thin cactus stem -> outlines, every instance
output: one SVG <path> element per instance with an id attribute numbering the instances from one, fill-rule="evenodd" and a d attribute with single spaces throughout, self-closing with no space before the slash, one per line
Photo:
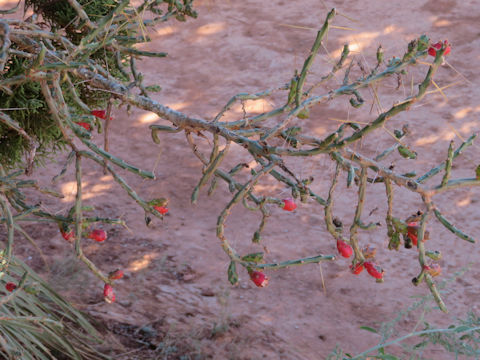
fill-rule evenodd
<path id="1" fill-rule="evenodd" d="M 109 130 L 111 122 L 111 116 L 113 104 L 112 99 L 112 97 L 110 97 L 109 101 L 108 101 L 105 120 L 104 137 L 104 148 L 105 152 L 109 152 Z M 106 166 L 107 162 L 108 161 L 105 161 L 104 172 L 105 175 L 107 172 Z"/>
<path id="2" fill-rule="evenodd" d="M 17 4 L 17 5 L 10 9 L 4 10 L 0 10 L 0 14 L 12 14 L 16 12 L 19 8 L 20 4 L 21 6 L 21 2 L 20 0 Z"/>
<path id="3" fill-rule="evenodd" d="M 33 139 L 28 135 L 25 131 L 16 121 L 12 119 L 6 114 L 4 112 L 0 112 L 0 122 L 6 125 L 12 129 L 16 131 L 30 143 L 34 143 Z"/>
<path id="4" fill-rule="evenodd" d="M 339 60 L 328 74 L 324 76 L 317 82 L 308 89 L 305 94 L 307 96 L 316 88 L 333 77 L 335 74 L 337 72 L 343 67 L 344 63 L 348 56 L 350 52 L 348 44 L 345 44 L 342 51 L 341 56 Z"/>
<path id="5" fill-rule="evenodd" d="M 425 195 L 428 191 L 414 180 L 407 177 L 395 174 L 392 170 L 384 167 L 380 164 L 375 161 L 364 156 L 349 149 L 345 149 L 346 153 L 351 156 L 352 160 L 360 164 L 376 168 L 379 174 L 385 178 L 389 178 L 398 185 L 406 188 L 421 195 Z"/>
<path id="6" fill-rule="evenodd" d="M 164 57 L 168 56 L 168 53 L 164 52 L 155 52 L 140 50 L 133 48 L 122 46 L 118 46 L 118 49 L 122 51 L 122 53 L 125 53 L 136 56 L 155 57 Z"/>
<path id="7" fill-rule="evenodd" d="M 303 88 L 308 72 L 313 64 L 313 63 L 322 43 L 323 39 L 327 33 L 329 28 L 330 23 L 336 14 L 335 8 L 328 13 L 322 28 L 318 32 L 315 40 L 309 55 L 306 59 L 303 65 L 298 81 L 296 96 L 295 98 L 296 106 L 299 107 L 301 102 L 301 98 L 303 95 Z"/>
<path id="8" fill-rule="evenodd" d="M 75 169 L 76 177 L 76 181 L 77 187 L 76 191 L 75 206 L 74 205 L 75 213 L 75 250 L 78 256 L 80 256 L 82 252 L 81 248 L 82 232 L 82 179 L 81 156 L 79 153 L 76 153 Z"/>
<path id="9" fill-rule="evenodd" d="M 275 116 L 282 114 L 290 108 L 286 105 L 279 108 L 274 109 L 268 112 L 264 113 L 251 117 L 247 117 L 244 119 L 231 122 L 218 122 L 219 125 L 224 127 L 228 129 L 238 129 L 243 127 L 252 126 L 256 125 L 267 119 L 269 119 Z"/>
<path id="10" fill-rule="evenodd" d="M 220 136 L 219 138 L 218 134 L 213 134 L 213 142 L 212 151 L 210 155 L 210 158 L 209 163 L 210 161 L 209 167 L 211 164 L 218 155 L 219 151 L 219 142 Z M 204 172 L 206 171 L 205 169 Z"/>
<path id="11" fill-rule="evenodd" d="M 21 226 L 15 222 L 19 220 L 14 217 L 15 223 L 14 221 L 14 226 L 17 231 L 21 234 L 22 234 L 25 239 L 36 249 L 42 260 L 44 264 L 47 271 L 50 271 L 49 265 L 47 260 L 43 252 L 36 242 L 35 241 Z"/>
<path id="12" fill-rule="evenodd" d="M 66 128 L 64 127 L 62 119 L 60 115 L 59 116 L 60 112 L 51 93 L 50 88 L 45 80 L 40 81 L 42 92 L 53 117 L 62 133 L 64 139 L 68 142 L 71 147 L 73 151 L 77 152 L 78 150 L 76 146 L 73 142 L 70 137 L 67 133 Z"/>
<path id="13" fill-rule="evenodd" d="M 115 181 L 123 188 L 131 198 L 137 202 L 145 211 L 150 212 L 163 220 L 163 216 L 159 213 L 145 201 L 141 198 L 138 195 L 127 183 L 123 178 L 119 176 L 113 168 L 108 164 L 107 164 L 106 168 L 108 172 L 112 175 Z M 79 154 L 92 160 L 98 163 L 99 165 L 104 166 L 104 163 L 102 159 L 92 153 L 85 151 L 80 151 Z"/>
<path id="14" fill-rule="evenodd" d="M 59 180 L 64 176 L 66 172 L 68 167 L 71 163 L 75 157 L 75 151 L 71 151 L 67 157 L 66 161 L 59 174 L 58 174 L 52 178 L 52 183 L 56 183 Z"/>
<path id="15" fill-rule="evenodd" d="M 425 274 L 425 281 L 428 285 L 429 289 L 433 296 L 435 301 L 439 307 L 441 311 L 445 312 L 443 313 L 448 313 L 448 310 L 443 300 L 442 299 L 437 287 L 430 274 L 426 273 L 428 274 Z"/>
<path id="16" fill-rule="evenodd" d="M 441 311 L 447 313 L 448 311 L 432 278 L 430 274 L 429 274 L 424 271 L 426 263 L 426 256 L 425 252 L 424 241 L 426 226 L 430 213 L 433 209 L 433 205 L 429 197 L 424 197 L 423 199 L 427 209 L 424 214 L 422 214 L 419 225 L 417 236 L 417 245 L 419 262 L 421 267 L 421 272 L 434 299 Z"/>
<path id="17" fill-rule="evenodd" d="M 359 262 L 364 262 L 364 257 L 358 243 L 358 238 L 357 231 L 358 233 L 358 228 L 361 222 L 361 217 L 365 200 L 365 193 L 367 181 L 367 167 L 362 166 L 359 180 L 357 205 L 354 217 L 354 219 L 350 228 L 350 243 L 354 251 L 356 260 Z"/>
<path id="18" fill-rule="evenodd" d="M 400 144 L 398 143 L 396 143 L 390 147 L 382 152 L 382 153 L 376 156 L 374 160 L 377 161 L 377 162 L 382 160 L 389 155 L 398 148 Z"/>
<path id="19" fill-rule="evenodd" d="M 208 165 L 209 162 L 208 161 L 204 154 L 203 154 L 199 151 L 197 146 L 194 141 L 192 135 L 190 131 L 185 131 L 186 138 L 194 154 L 204 165 Z"/>
<path id="20" fill-rule="evenodd" d="M 198 184 L 194 189 L 191 199 L 192 203 L 195 204 L 198 198 L 199 192 L 201 187 L 205 185 L 214 173 L 215 171 L 221 163 L 223 159 L 227 154 L 230 147 L 230 142 L 228 141 L 224 149 L 218 153 L 213 160 L 211 159 L 210 163 L 206 169 Z M 212 152 L 212 156 L 215 154 Z"/>
<path id="21" fill-rule="evenodd" d="M 387 199 L 387 211 L 386 215 L 387 233 L 388 237 L 392 236 L 394 232 L 394 228 L 392 224 L 393 210 L 393 190 L 391 182 L 391 180 L 387 178 L 385 178 L 384 183 L 385 183 L 385 187 Z"/>
<path id="22" fill-rule="evenodd" d="M 427 210 L 422 216 L 420 220 L 419 227 L 417 234 L 417 241 L 418 257 L 421 268 L 422 273 L 423 272 L 426 262 L 424 242 L 424 238 L 426 226 L 426 224 L 428 220 L 429 211 Z"/>
<path id="23" fill-rule="evenodd" d="M 438 167 L 433 168 L 425 174 L 417 179 L 417 183 L 423 183 L 438 173 L 445 168 L 446 163 L 444 162 L 437 166 Z M 461 154 L 464 149 L 473 144 L 473 140 L 477 137 L 477 134 L 472 134 L 469 138 L 460 145 L 455 151 L 453 155 L 452 160 L 454 159 Z"/>
<path id="24" fill-rule="evenodd" d="M 474 238 L 467 234 L 463 232 L 452 224 L 438 209 L 434 209 L 434 213 L 438 220 L 449 230 L 454 234 L 460 238 L 471 243 L 475 243 L 476 241 Z"/>
<path id="25" fill-rule="evenodd" d="M 83 262 L 97 277 L 106 283 L 111 283 L 111 280 L 98 269 L 96 265 L 84 255 L 81 245 L 82 235 L 82 223 L 83 219 L 82 208 L 82 173 L 81 162 L 82 154 L 76 152 L 76 177 L 77 189 L 75 201 L 75 241 L 74 245 L 77 258 Z"/>
<path id="26" fill-rule="evenodd" d="M 445 164 L 445 173 L 442 179 L 440 187 L 446 186 L 450 177 L 453 159 L 453 150 L 454 142 L 452 139 L 449 146 L 447 158 Z"/>
<path id="27" fill-rule="evenodd" d="M 149 127 L 151 130 L 151 134 L 153 142 L 157 144 L 160 144 L 160 140 L 157 133 L 162 132 L 177 133 L 182 131 L 184 129 L 178 128 L 179 129 L 172 128 L 168 126 L 158 125 L 152 125 Z"/>
<path id="28" fill-rule="evenodd" d="M 207 193 L 208 196 L 212 196 L 218 185 L 217 177 L 214 177 L 211 182 L 208 190 Z"/>
<path id="29" fill-rule="evenodd" d="M 332 179 L 331 185 L 329 189 L 328 196 L 324 210 L 324 216 L 327 229 L 330 233 L 335 239 L 342 239 L 342 236 L 336 231 L 336 227 L 333 223 L 333 219 L 332 210 L 334 202 L 334 197 L 333 197 L 335 189 L 337 185 L 338 178 L 340 171 L 340 166 L 337 162 L 334 175 Z"/>
<path id="30" fill-rule="evenodd" d="M 291 260 L 282 262 L 274 263 L 260 264 L 250 265 L 255 268 L 264 270 L 265 269 L 275 270 L 283 268 L 287 268 L 293 266 L 299 266 L 307 264 L 318 263 L 325 261 L 332 261 L 336 259 L 334 255 L 318 255 L 318 256 L 303 258 L 295 260 Z"/>
<path id="31" fill-rule="evenodd" d="M 116 51 L 115 54 L 115 59 L 116 65 L 121 74 L 128 80 L 126 81 L 130 81 L 131 78 L 130 75 L 125 69 L 124 65 L 122 64 L 121 53 L 120 51 Z"/>
<path id="32" fill-rule="evenodd" d="M 232 199 L 222 211 L 219 216 L 217 222 L 217 236 L 220 240 L 222 244 L 222 247 L 232 261 L 239 261 L 240 258 L 235 251 L 231 246 L 226 238 L 224 234 L 225 222 L 230 212 L 232 207 L 242 199 L 247 193 L 258 181 L 263 175 L 268 174 L 272 170 L 276 163 L 271 162 L 265 166 L 253 176 L 250 180 L 246 182 L 243 186 L 235 195 Z"/>
<path id="33" fill-rule="evenodd" d="M 325 206 L 327 205 L 327 201 L 326 201 L 321 197 L 315 193 L 310 189 L 308 190 L 311 197 L 318 203 L 323 206 Z"/>
<path id="34" fill-rule="evenodd" d="M 276 88 L 269 89 L 258 93 L 252 94 L 244 93 L 240 93 L 232 97 L 215 117 L 213 122 L 217 123 L 232 106 L 234 104 L 238 101 L 253 100 L 257 100 L 265 98 L 271 96 L 275 92 L 281 90 L 288 90 L 288 84 L 283 86 Z"/>
<path id="35" fill-rule="evenodd" d="M 265 201 L 264 200 L 260 206 L 260 209 L 262 213 L 262 218 L 260 224 L 258 228 L 255 232 L 252 239 L 252 242 L 257 243 L 259 243 L 261 239 L 261 234 L 265 226 L 267 219 L 270 215 L 270 214 L 267 209 L 264 205 Z"/>
<path id="36" fill-rule="evenodd" d="M 462 179 L 457 179 L 448 181 L 448 183 L 442 187 L 443 186 L 438 186 L 434 187 L 430 190 L 432 194 L 436 195 L 450 190 L 466 187 L 473 187 L 480 186 L 480 179 L 472 178 L 464 178 Z"/>
<path id="37" fill-rule="evenodd" d="M 90 20 L 88 16 L 81 5 L 75 0 L 68 0 L 68 2 L 74 9 L 77 13 L 81 20 L 82 19 L 85 23 L 85 25 L 89 27 L 90 29 L 94 29 L 96 27 L 95 26 Z"/>
<path id="38" fill-rule="evenodd" d="M 105 159 L 122 168 L 129 171 L 142 177 L 151 179 L 155 179 L 155 174 L 149 171 L 143 170 L 136 167 L 132 165 L 127 163 L 123 160 L 100 148 L 91 142 L 85 139 L 80 138 L 82 142 L 86 145 L 93 151 Z M 78 131 L 76 128 L 74 131 Z"/>

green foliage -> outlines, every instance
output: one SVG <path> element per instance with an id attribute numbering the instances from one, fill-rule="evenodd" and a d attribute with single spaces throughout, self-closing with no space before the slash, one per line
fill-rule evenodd
<path id="1" fill-rule="evenodd" d="M 53 155 L 66 145 L 60 130 L 51 116 L 38 81 L 16 81 L 16 77 L 26 75 L 26 70 L 39 65 L 36 61 L 15 55 L 9 55 L 4 72 L 0 77 L 1 82 L 11 79 L 14 84 L 0 90 L 0 108 L 9 109 L 7 113 L 36 143 L 35 164 L 42 164 L 46 157 Z M 149 40 L 140 21 L 139 10 L 150 10 L 157 16 L 164 15 L 159 21 L 164 21 L 173 16 L 182 21 L 188 16 L 197 17 L 190 0 L 184 0 L 182 4 L 177 1 L 154 1 L 142 6 L 134 12 L 132 9 L 124 10 L 125 18 L 121 24 L 116 24 L 113 20 L 106 30 L 112 32 L 112 41 L 118 44 L 117 48 L 100 43 L 91 52 L 87 51 L 82 54 L 84 61 L 88 56 L 98 68 L 105 69 L 114 77 L 123 82 L 128 82 L 133 74 L 135 84 L 141 84 L 142 76 L 135 73 L 132 63 L 135 55 L 129 55 L 129 51 L 134 51 L 132 45 Z M 57 31 L 64 33 L 73 44 L 78 45 L 92 30 L 84 20 L 80 19 L 76 10 L 66 1 L 42 0 L 26 0 L 25 4 L 26 8 L 31 8 L 49 24 L 53 33 Z M 0 122 L 0 164 L 7 169 L 23 166 L 22 158 L 30 149 L 30 142 L 17 131 Z M 79 99 L 91 109 L 104 109 L 110 96 L 109 92 L 95 90 L 71 73 L 70 78 Z M 120 2 L 116 0 L 80 0 L 78 2 L 92 22 L 97 21 L 108 15 Z M 85 112 L 85 107 L 80 106 L 65 83 L 66 79 L 62 79 L 61 84 L 65 100 L 74 116 L 82 116 Z M 153 85 L 142 88 L 146 91 L 155 92 L 161 89 L 159 85 Z M 118 46 L 132 50 L 118 52 Z M 127 67 L 132 67 L 132 74 L 127 73 Z M 17 48 L 18 44 L 13 44 L 11 48 Z M 150 24 L 145 20 L 145 26 Z"/>
<path id="2" fill-rule="evenodd" d="M 50 153 L 63 148 L 65 143 L 62 138 L 60 130 L 56 125 L 52 118 L 42 94 L 39 82 L 29 81 L 17 85 L 11 88 L 11 93 L 4 91 L 0 91 L 0 108 L 5 109 L 10 109 L 7 114 L 20 125 L 25 131 L 29 135 L 35 138 L 38 143 L 37 155 L 36 160 L 40 161 Z M 4 124 L 0 122 L 0 165 L 10 169 L 21 162 L 23 154 L 29 150 L 29 142 L 16 131 Z M 29 61 L 23 58 L 12 56 L 7 63 L 6 67 L 6 71 L 3 75 L 3 80 L 8 79 L 25 74 L 25 69 L 29 67 Z"/>
<path id="3" fill-rule="evenodd" d="M 41 15 L 48 23 L 54 31 L 61 29 L 65 30 L 66 34 L 76 45 L 88 31 L 84 21 L 80 20 L 76 21 L 77 13 L 74 8 L 70 5 L 68 1 L 46 0 L 26 0 L 25 3 L 26 8 L 32 8 L 35 13 Z M 78 2 L 90 18 L 95 21 L 109 13 L 119 2 L 115 0 L 79 0 Z"/>
<path id="4" fill-rule="evenodd" d="M 92 347 L 91 338 L 99 339 L 99 335 L 86 318 L 57 293 L 29 267 L 18 259 L 12 258 L 8 267 L 8 274 L 1 273 L 0 285 L 3 290 L 7 281 L 17 283 L 20 277 L 24 278 L 12 293 L 3 294 L 0 304 L 0 353 L 2 358 L 17 359 L 49 359 L 60 356 L 64 359 L 101 359 L 105 358 Z"/>

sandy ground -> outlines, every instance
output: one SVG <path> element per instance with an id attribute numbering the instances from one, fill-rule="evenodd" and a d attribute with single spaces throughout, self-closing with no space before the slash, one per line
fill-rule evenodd
<path id="1" fill-rule="evenodd" d="M 216 218 L 231 197 L 223 183 L 210 198 L 203 189 L 197 206 L 190 205 L 190 195 L 201 174 L 201 167 L 181 134 L 162 134 L 160 146 L 151 141 L 148 125 L 163 122 L 148 112 L 117 110 L 111 140 L 111 151 L 143 169 L 156 170 L 157 181 L 143 181 L 130 174 L 122 174 L 144 198 L 167 196 L 170 200 L 170 212 L 163 222 L 156 220 L 150 228 L 145 227 L 143 213 L 96 164 L 88 164 L 84 201 L 96 207 L 95 214 L 125 218 L 130 230 L 106 227 L 110 238 L 103 244 L 85 243 L 85 252 L 105 271 L 124 268 L 128 275 L 116 285 L 117 302 L 109 306 L 101 301 L 101 283 L 72 261 L 72 250 L 53 227 L 32 227 L 52 267 L 49 277 L 81 308 L 103 322 L 107 341 L 104 350 L 115 349 L 117 359 L 196 359 L 323 359 L 337 344 L 347 352 L 358 353 L 377 343 L 379 337 L 358 327 L 375 325 L 392 319 L 429 290 L 423 284 L 417 288 L 410 283 L 419 270 L 413 249 L 388 252 L 384 219 L 385 198 L 383 185 L 368 186 L 365 221 L 381 221 L 384 227 L 372 232 L 361 231 L 361 241 L 378 247 L 377 261 L 386 269 L 385 283 L 379 285 L 365 273 L 358 276 L 350 275 L 346 260 L 272 272 L 268 288 L 255 288 L 245 271 L 240 272 L 240 286 L 231 287 L 226 277 L 228 262 L 215 236 Z M 409 41 L 425 32 L 432 40 L 448 39 L 452 44 L 452 53 L 447 60 L 454 68 L 444 65 L 435 79 L 439 86 L 458 83 L 443 92 L 429 95 L 422 102 L 385 125 L 389 132 L 408 123 L 413 133 L 406 141 L 419 153 L 417 162 L 406 161 L 395 155 L 386 161 L 394 161 L 399 169 L 425 171 L 444 160 L 450 139 L 458 143 L 480 129 L 479 79 L 480 41 L 479 32 L 480 2 L 445 0 L 388 2 L 376 0 L 354 1 L 227 1 L 198 1 L 199 18 L 184 23 L 170 22 L 151 33 L 152 41 L 144 49 L 170 52 L 166 59 L 147 59 L 140 64 L 148 85 L 159 84 L 164 89 L 153 97 L 164 104 L 193 116 L 211 119 L 232 95 L 241 92 L 256 92 L 286 83 L 301 65 L 328 10 L 333 7 L 350 18 L 337 15 L 333 24 L 354 30 L 332 29 L 311 73 L 316 78 L 328 72 L 345 42 L 350 44 L 354 57 L 368 67 L 374 65 L 376 47 L 382 43 L 386 59 L 402 55 Z M 323 209 L 310 201 L 291 214 L 273 207 L 261 247 L 252 245 L 250 239 L 260 220 L 257 214 L 236 208 L 227 224 L 227 235 L 241 252 L 268 250 L 268 262 L 318 254 L 336 254 L 335 244 L 323 224 Z M 428 227 L 432 234 L 428 246 L 446 254 L 441 262 L 446 280 L 470 263 L 475 263 L 462 278 L 449 283 L 445 301 L 451 313 L 445 315 L 436 310 L 426 312 L 427 321 L 446 327 L 471 309 L 478 310 L 479 247 L 456 238 L 433 219 Z M 339 126 L 333 118 L 368 122 L 377 116 L 370 92 L 364 92 L 368 104 L 355 111 L 345 97 L 314 109 L 309 119 L 296 121 L 317 136 L 323 136 Z M 479 190 L 462 189 L 436 198 L 437 206 L 461 228 L 475 236 L 480 236 Z M 326 197 L 333 165 L 326 157 L 313 160 L 297 159 L 289 164 L 304 177 L 314 176 L 313 189 Z M 403 85 L 395 92 L 396 79 L 386 81 L 377 89 L 383 109 L 410 94 L 410 77 L 405 77 Z M 352 200 L 356 189 L 347 189 L 342 175 L 334 214 L 349 224 L 353 214 Z M 476 144 L 455 161 L 453 177 L 471 176 L 473 169 L 480 163 L 479 148 Z M 357 150 L 373 156 L 394 143 L 385 129 L 364 140 Z M 397 191 L 395 214 L 402 219 L 419 209 L 421 201 L 406 191 Z M 247 112 L 254 114 L 273 108 L 286 100 L 283 93 L 264 101 L 245 103 Z M 59 189 L 66 195 L 63 210 L 69 207 L 76 191 L 71 170 Z M 412 331 L 422 311 L 417 311 L 398 322 L 397 336 Z M 241 148 L 234 145 L 224 167 L 250 161 Z M 286 198 L 289 191 L 269 180 L 262 183 L 264 193 Z M 60 170 L 63 158 L 58 158 L 58 163 L 36 172 L 45 183 Z M 25 247 L 19 252 L 39 269 L 45 271 L 35 251 Z M 431 348 L 425 355 L 433 359 L 452 359 L 439 348 Z M 333 90 L 342 80 L 342 74 L 316 93 Z M 242 106 L 236 106 L 224 119 L 242 118 Z M 427 70 L 425 66 L 411 72 L 416 80 Z M 54 208 L 54 203 L 46 199 L 44 206 Z M 148 343 L 160 345 L 156 350 L 149 349 Z"/>

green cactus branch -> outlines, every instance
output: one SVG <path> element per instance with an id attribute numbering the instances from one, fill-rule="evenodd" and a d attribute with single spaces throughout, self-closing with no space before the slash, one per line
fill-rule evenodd
<path id="1" fill-rule="evenodd" d="M 440 171 L 444 169 L 446 165 L 446 162 L 439 164 L 438 166 L 433 168 L 428 172 L 416 180 L 419 183 L 423 183 L 440 172 Z M 477 137 L 477 134 L 473 134 L 465 141 L 454 151 L 453 155 L 452 160 L 454 159 L 462 153 L 462 151 L 473 144 L 473 140 Z"/>
<path id="2" fill-rule="evenodd" d="M 240 190 L 236 193 L 232 199 L 222 211 L 219 216 L 217 222 L 217 226 L 216 230 L 217 236 L 220 240 L 223 248 L 232 261 L 240 261 L 240 258 L 235 251 L 231 246 L 225 236 L 224 231 L 225 226 L 225 222 L 233 206 L 245 197 L 250 189 L 259 181 L 261 177 L 271 171 L 276 163 L 269 163 L 259 171 L 248 181 L 244 184 Z"/>
<path id="3" fill-rule="evenodd" d="M 475 243 L 476 242 L 474 238 L 463 232 L 454 226 L 439 210 L 435 208 L 434 213 L 438 220 L 449 230 L 454 234 L 460 238 L 471 243 Z"/>
<path id="4" fill-rule="evenodd" d="M 324 261 L 331 261 L 335 260 L 335 256 L 331 255 L 318 255 L 316 256 L 287 261 L 275 263 L 260 264 L 258 263 L 254 265 L 250 264 L 252 267 L 263 270 L 267 269 L 271 270 L 275 270 L 283 268 L 288 268 L 292 266 L 299 266 L 309 264 L 316 264 L 320 263 Z"/>
<path id="5" fill-rule="evenodd" d="M 303 88 L 307 75 L 307 73 L 313 64 L 316 56 L 319 50 L 323 40 L 328 31 L 330 23 L 336 14 L 335 9 L 332 9 L 328 14 L 322 28 L 318 31 L 317 36 L 315 40 L 309 55 L 306 59 L 303 65 L 298 81 L 296 94 L 295 99 L 297 108 L 301 102 L 301 98 L 303 94 Z"/>
<path id="6" fill-rule="evenodd" d="M 442 177 L 441 185 L 442 187 L 446 185 L 447 184 L 450 177 L 453 159 L 453 148 L 454 144 L 453 139 L 450 143 L 448 151 L 447 159 L 445 163 L 445 173 L 443 179 Z"/>

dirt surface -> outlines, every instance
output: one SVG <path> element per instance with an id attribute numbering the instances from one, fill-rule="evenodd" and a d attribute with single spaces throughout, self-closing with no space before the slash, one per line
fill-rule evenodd
<path id="1" fill-rule="evenodd" d="M 377 260 L 386 271 L 384 284 L 378 284 L 365 273 L 355 276 L 348 272 L 349 261 L 341 258 L 334 262 L 269 272 L 270 284 L 265 288 L 256 288 L 242 269 L 239 286 L 233 288 L 227 281 L 228 260 L 215 236 L 217 216 L 232 196 L 223 182 L 210 198 L 203 188 L 197 205 L 191 205 L 190 196 L 201 175 L 202 167 L 181 134 L 162 134 L 160 146 L 152 142 L 148 126 L 155 123 L 168 124 L 152 114 L 134 110 L 129 116 L 124 109 L 115 110 L 110 151 L 143 169 L 155 170 L 158 180 L 147 182 L 123 171 L 119 173 L 145 198 L 168 196 L 170 210 L 163 223 L 156 218 L 148 229 L 145 225 L 143 212 L 97 164 L 87 164 L 84 202 L 95 206 L 95 214 L 126 219 L 129 229 L 105 227 L 110 237 L 103 244 L 85 242 L 85 253 L 105 271 L 124 268 L 127 276 L 115 286 L 118 301 L 110 305 L 102 302 L 102 284 L 72 259 L 72 247 L 63 240 L 55 227 L 31 227 L 52 267 L 49 274 L 35 251 L 26 246 L 19 251 L 35 267 L 46 274 L 75 304 L 102 322 L 107 341 L 103 349 L 117 354 L 116 359 L 324 359 L 337 344 L 347 352 L 357 353 L 377 344 L 378 336 L 358 328 L 391 320 L 420 296 L 429 294 L 425 284 L 415 288 L 410 281 L 420 271 L 414 250 L 401 248 L 397 253 L 387 250 L 385 218 L 386 199 L 383 184 L 368 186 L 364 222 L 382 222 L 381 229 L 360 232 L 360 242 L 378 247 Z M 353 29 L 332 29 L 311 73 L 314 80 L 329 72 L 344 43 L 349 43 L 356 61 L 369 69 L 375 64 L 375 49 L 382 43 L 386 59 L 403 54 L 409 41 L 425 32 L 432 40 L 449 39 L 453 51 L 436 77 L 437 86 L 455 85 L 429 96 L 356 146 L 358 151 L 375 156 L 395 142 L 388 133 L 408 123 L 412 131 L 406 142 L 418 151 L 418 161 L 407 161 L 395 154 L 384 162 L 407 172 L 416 169 L 419 175 L 444 161 L 450 139 L 458 145 L 472 133 L 480 130 L 478 62 L 480 58 L 479 1 L 430 0 L 393 2 L 381 1 L 226 1 L 197 1 L 198 19 L 185 23 L 169 22 L 150 34 L 152 41 L 141 49 L 170 52 L 166 59 L 147 59 L 140 63 L 147 85 L 160 84 L 164 90 L 152 96 L 164 105 L 197 117 L 211 120 L 232 95 L 242 92 L 256 92 L 286 84 L 296 69 L 300 70 L 327 12 L 334 6 L 340 13 L 332 24 Z M 238 206 L 227 221 L 227 235 L 240 253 L 268 250 L 267 262 L 323 254 L 336 254 L 335 242 L 324 228 L 323 209 L 310 200 L 291 214 L 273 206 L 261 245 L 250 244 L 261 217 Z M 479 247 L 460 240 L 432 218 L 428 248 L 440 250 L 446 255 L 440 262 L 445 280 L 470 263 L 475 263 L 463 277 L 448 284 L 445 300 L 451 313 L 444 315 L 437 310 L 427 311 L 426 320 L 445 327 L 471 309 L 478 310 Z M 367 103 L 356 111 L 344 97 L 313 109 L 309 119 L 295 121 L 316 136 L 324 136 L 338 127 L 338 119 L 368 122 L 377 116 L 379 108 L 369 91 L 363 91 Z M 462 189 L 434 199 L 438 207 L 457 225 L 474 236 L 480 236 L 479 190 Z M 314 176 L 313 190 L 326 197 L 334 165 L 326 156 L 314 160 L 296 159 L 287 163 L 304 178 Z M 391 79 L 376 88 L 383 110 L 409 95 L 412 74 L 416 85 L 428 67 L 424 65 L 410 71 L 396 92 L 397 79 Z M 346 176 L 342 175 L 334 212 L 349 228 L 354 211 L 355 187 L 346 189 Z M 480 160 L 478 144 L 470 148 L 455 161 L 453 177 L 469 177 Z M 406 190 L 396 191 L 395 214 L 402 219 L 417 211 L 422 202 Z M 59 188 L 66 196 L 61 209 L 49 199 L 42 204 L 47 208 L 66 211 L 76 195 L 72 168 Z M 281 92 L 266 100 L 244 103 L 248 114 L 261 113 L 285 102 L 286 93 Z M 269 179 L 262 182 L 260 192 L 281 198 L 289 196 L 289 190 Z M 422 311 L 416 311 L 398 322 L 398 336 L 412 331 Z M 232 146 L 230 155 L 222 168 L 251 160 L 240 146 Z M 64 158 L 36 173 L 46 184 L 61 168 Z M 343 73 L 315 91 L 319 94 L 325 93 L 342 83 Z M 439 348 L 432 348 L 424 355 L 433 359 L 452 359 Z M 243 118 L 243 109 L 238 103 L 223 119 L 232 120 Z M 204 139 L 195 137 L 202 150 L 208 150 Z"/>

